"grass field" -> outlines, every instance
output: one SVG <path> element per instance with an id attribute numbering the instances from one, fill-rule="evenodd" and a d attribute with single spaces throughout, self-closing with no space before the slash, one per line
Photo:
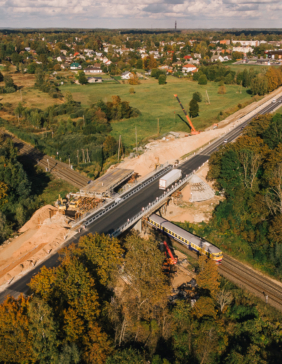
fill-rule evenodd
<path id="1" fill-rule="evenodd" d="M 246 69 L 248 70 L 252 68 L 256 71 L 263 72 L 268 69 L 269 66 L 265 65 L 247 64 L 232 64 L 228 65 L 232 71 L 238 72 L 240 71 L 244 71 L 244 69 Z"/>
<path id="2" fill-rule="evenodd" d="M 135 144 L 135 126 L 137 126 L 138 134 L 138 142 L 153 136 L 157 135 L 157 120 L 159 117 L 160 135 L 170 131 L 180 131 L 189 132 L 190 130 L 186 123 L 184 115 L 174 95 L 177 93 L 186 111 L 189 107 L 189 103 L 194 92 L 200 91 L 204 99 L 206 90 L 208 91 L 211 104 L 207 105 L 204 101 L 199 104 L 200 108 L 199 116 L 193 119 L 194 126 L 200 130 L 208 126 L 217 121 L 217 117 L 220 112 L 237 106 L 238 104 L 250 101 L 251 97 L 244 88 L 241 93 L 238 93 L 238 85 L 226 85 L 227 93 L 224 95 L 218 95 L 218 83 L 210 82 L 204 86 L 199 85 L 195 82 L 168 76 L 166 85 L 158 85 L 157 79 L 143 80 L 140 85 L 134 86 L 127 84 L 96 84 L 83 86 L 77 85 L 70 85 L 62 86 L 61 89 L 64 94 L 69 91 L 73 94 L 74 100 L 79 101 L 86 107 L 91 102 L 95 102 L 101 99 L 106 102 L 111 100 L 111 96 L 116 95 L 120 96 L 122 100 L 129 102 L 132 107 L 138 108 L 142 113 L 139 117 L 112 123 L 113 130 L 112 135 L 116 137 L 121 134 L 123 141 L 127 146 Z M 130 94 L 129 90 L 132 86 L 135 90 L 135 94 Z"/>

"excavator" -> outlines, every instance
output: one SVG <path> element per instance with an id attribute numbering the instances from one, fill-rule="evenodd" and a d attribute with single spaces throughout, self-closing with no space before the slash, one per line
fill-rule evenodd
<path id="1" fill-rule="evenodd" d="M 191 128 L 191 134 L 194 135 L 200 134 L 200 132 L 196 130 L 189 117 L 182 104 L 181 103 L 179 98 L 177 94 L 174 95 L 179 103 L 181 108 L 184 113 L 189 124 Z"/>
<path id="2" fill-rule="evenodd" d="M 62 196 L 60 194 L 59 197 L 56 203 L 57 206 L 59 211 L 61 214 L 65 215 L 66 209 L 66 200 L 64 200 L 60 197 Z"/>
<path id="3" fill-rule="evenodd" d="M 163 241 L 160 245 L 160 250 L 165 252 L 165 255 L 166 257 L 163 264 L 163 272 L 166 274 L 176 273 L 177 269 L 175 265 L 177 263 L 178 259 L 178 257 L 172 253 L 172 252 L 166 241 Z"/>

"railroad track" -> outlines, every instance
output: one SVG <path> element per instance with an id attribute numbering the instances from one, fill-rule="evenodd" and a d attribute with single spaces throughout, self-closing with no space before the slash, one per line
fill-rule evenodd
<path id="1" fill-rule="evenodd" d="M 53 158 L 43 154 L 40 151 L 21 140 L 17 138 L 12 135 L 6 133 L 5 130 L 0 130 L 0 134 L 8 136 L 13 142 L 15 146 L 18 150 L 20 155 L 23 155 L 31 159 L 36 162 L 39 166 L 45 170 L 51 169 L 49 171 L 57 177 L 62 179 L 68 182 L 77 188 L 81 188 L 87 184 L 90 179 L 86 177 L 73 170 L 65 163 L 58 161 Z"/>
<path id="2" fill-rule="evenodd" d="M 282 312 L 282 286 L 265 276 L 255 271 L 244 264 L 225 254 L 224 253 L 222 263 L 218 269 L 220 274 L 241 288 L 243 288 L 254 294 L 265 302 L 265 296 L 268 295 L 268 304 L 269 304 Z M 198 258 L 197 254 L 191 251 L 177 241 L 173 241 L 173 245 L 177 248 L 179 248 L 183 251 L 188 253 L 191 257 Z"/>

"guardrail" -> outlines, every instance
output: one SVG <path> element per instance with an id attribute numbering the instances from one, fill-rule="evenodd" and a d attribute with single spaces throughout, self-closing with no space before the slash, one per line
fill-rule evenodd
<path id="1" fill-rule="evenodd" d="M 157 197 L 156 200 L 151 203 L 147 206 L 141 209 L 143 210 L 141 211 L 132 218 L 127 221 L 126 223 L 122 225 L 109 236 L 114 237 L 116 237 L 126 230 L 131 226 L 134 224 L 149 212 L 155 206 L 166 199 L 167 197 L 177 190 L 183 185 L 192 177 L 193 173 L 191 173 L 185 177 L 181 180 L 177 182 L 171 187 L 165 191 L 161 197 Z"/>
<path id="2" fill-rule="evenodd" d="M 93 222 L 110 210 L 112 209 L 130 197 L 134 194 L 142 189 L 160 177 L 165 172 L 170 170 L 174 167 L 165 162 L 157 171 L 154 171 L 147 175 L 143 181 L 138 181 L 138 183 L 133 186 L 128 190 L 116 197 L 115 201 L 107 201 L 97 208 L 92 209 L 76 220 L 74 224 L 72 224 L 72 228 L 75 228 L 84 221 L 85 221 L 84 225 L 86 226 Z M 92 215 L 96 215 L 95 216 L 91 218 Z"/>

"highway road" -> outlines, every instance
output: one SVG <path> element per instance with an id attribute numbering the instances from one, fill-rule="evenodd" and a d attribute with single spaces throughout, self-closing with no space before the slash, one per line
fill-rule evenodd
<path id="1" fill-rule="evenodd" d="M 88 226 L 80 233 L 76 235 L 72 241 L 73 242 L 77 243 L 80 237 L 86 234 L 95 232 L 108 234 L 114 231 L 128 220 L 141 211 L 142 207 L 146 206 L 164 193 L 158 187 L 158 180 L 156 180 L 111 210 Z M 226 144 L 225 141 L 230 142 L 236 139 L 242 132 L 242 128 L 246 126 L 254 116 L 252 117 L 231 130 L 231 131 L 207 148 L 201 153 L 196 155 L 180 166 L 184 175 L 188 174 L 195 170 L 208 160 L 211 154 L 215 151 L 222 145 Z M 7 289 L 0 294 L 0 302 L 2 302 L 8 294 L 16 297 L 21 293 L 28 293 L 28 284 L 33 275 L 37 274 L 43 266 L 50 267 L 54 267 L 59 264 L 58 257 L 58 252 L 37 266 L 31 271 L 15 282 L 10 284 L 9 289 Z M 277 99 L 276 103 L 271 103 L 255 115 L 268 113 L 277 107 L 277 103 L 282 102 L 282 97 Z M 189 138 L 187 138 L 187 143 L 189 143 Z"/>

